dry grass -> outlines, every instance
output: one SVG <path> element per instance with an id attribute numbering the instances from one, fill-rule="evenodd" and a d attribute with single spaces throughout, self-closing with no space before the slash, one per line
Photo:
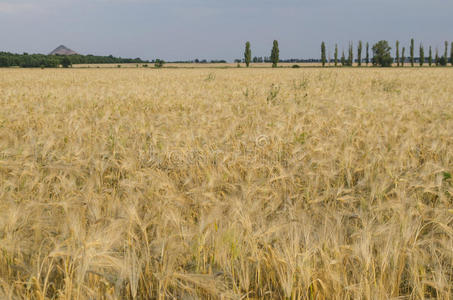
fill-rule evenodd
<path id="1" fill-rule="evenodd" d="M 102 70 L 0 70 L 0 299 L 69 299 L 193 299 L 198 298 L 385 299 L 453 298 L 453 85 L 453 73 L 450 69 L 422 70 L 333 69 L 239 70 Z"/>

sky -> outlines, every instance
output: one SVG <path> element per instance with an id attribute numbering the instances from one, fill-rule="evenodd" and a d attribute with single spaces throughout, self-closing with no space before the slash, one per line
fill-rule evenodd
<path id="1" fill-rule="evenodd" d="M 421 41 L 426 46 L 431 45 L 443 54 L 444 40 L 453 41 L 453 0 L 246 0 L 0 0 L 0 51 L 38 53 L 48 53 L 61 44 L 81 54 L 110 55 L 132 58 L 154 59 L 159 58 L 167 61 L 199 59 L 225 59 L 231 61 L 236 58 L 242 58 L 246 40 L 251 42 L 253 56 L 270 56 L 273 39 L 279 40 L 280 58 L 320 58 L 320 43 L 325 40 L 329 55 L 333 56 L 334 45 L 338 43 L 340 51 L 347 48 L 350 40 L 356 45 L 358 40 L 372 43 L 384 39 L 394 45 L 395 40 L 400 40 L 401 45 L 408 47 L 411 36 L 415 39 L 417 47 Z"/>

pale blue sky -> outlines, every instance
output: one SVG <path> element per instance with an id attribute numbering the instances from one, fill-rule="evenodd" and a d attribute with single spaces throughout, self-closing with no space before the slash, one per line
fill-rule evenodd
<path id="1" fill-rule="evenodd" d="M 426 45 L 432 45 L 443 53 L 444 40 L 453 41 L 453 1 L 449 0 L 298 0 L 96 0 L 0 0 L 0 51 L 48 53 L 61 43 L 82 54 L 112 55 L 132 58 L 139 57 L 147 59 L 160 58 L 167 60 L 182 60 L 198 58 L 231 60 L 242 57 L 244 44 L 248 40 L 252 43 L 252 56 L 269 56 L 273 39 L 279 39 L 281 58 L 318 58 L 321 40 L 325 40 L 332 55 L 335 42 L 346 49 L 349 41 L 363 40 L 371 43 L 381 39 L 388 39 L 393 46 L 395 40 L 399 39 L 403 45 L 408 45 L 410 37 L 415 37 L 417 46 L 421 40 Z"/>

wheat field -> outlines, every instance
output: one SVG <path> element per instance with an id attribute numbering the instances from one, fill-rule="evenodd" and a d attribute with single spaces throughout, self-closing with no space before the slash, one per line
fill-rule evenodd
<path id="1" fill-rule="evenodd" d="M 453 299 L 453 69 L 241 69 L 224 70 L 194 69 L 144 69 L 0 70 L 0 299 L 396 299 Z"/>

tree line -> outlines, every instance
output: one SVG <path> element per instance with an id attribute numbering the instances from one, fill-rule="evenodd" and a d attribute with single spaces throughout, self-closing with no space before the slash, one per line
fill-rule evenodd
<path id="1" fill-rule="evenodd" d="M 150 61 L 146 61 L 139 58 L 132 59 L 128 58 L 115 57 L 111 55 L 109 56 L 79 55 L 80 54 L 70 56 L 62 55 L 27 54 L 29 53 L 17 54 L 6 52 L 0 52 L 0 67 L 6 67 L 43 68 L 53 68 L 61 66 L 68 67 L 74 64 L 88 64 L 133 63 L 147 63 Z"/>
<path id="2" fill-rule="evenodd" d="M 372 57 L 370 62 L 369 43 L 366 43 L 365 57 L 362 56 L 363 46 L 362 40 L 358 42 L 357 51 L 357 58 L 354 58 L 354 51 L 352 42 L 349 43 L 348 52 L 348 57 L 346 60 L 344 50 L 342 54 L 340 61 L 338 59 L 338 44 L 335 45 L 334 55 L 334 59 L 329 61 L 334 63 L 336 67 L 340 62 L 342 66 L 352 66 L 353 62 L 357 62 L 359 68 L 364 62 L 367 66 L 371 62 L 373 66 L 390 67 L 396 62 L 397 67 L 404 67 L 404 63 L 410 63 L 411 67 L 414 67 L 416 63 L 422 66 L 426 63 L 431 67 L 432 65 L 439 66 L 447 66 L 449 62 L 453 66 L 453 42 L 451 43 L 450 50 L 448 54 L 449 44 L 446 40 L 444 46 L 444 51 L 443 55 L 439 55 L 438 49 L 436 47 L 435 57 L 433 57 L 432 47 L 429 45 L 428 58 L 425 57 L 425 49 L 423 43 L 420 43 L 418 53 L 419 53 L 418 57 L 415 57 L 415 42 L 413 37 L 410 42 L 409 51 L 409 57 L 406 57 L 406 47 L 401 47 L 401 56 L 400 53 L 400 42 L 396 40 L 395 47 L 395 57 L 392 57 L 391 52 L 391 48 L 389 44 L 386 40 L 382 40 L 373 45 L 372 49 Z M 323 41 L 321 44 L 321 61 L 323 68 L 327 62 L 326 53 L 326 46 Z"/>
<path id="3" fill-rule="evenodd" d="M 356 50 L 357 56 L 355 57 L 354 47 L 352 42 L 349 43 L 346 56 L 344 49 L 339 58 L 338 44 L 335 44 L 333 59 L 327 56 L 327 48 L 325 42 L 321 42 L 321 60 L 313 59 L 306 60 L 296 59 L 280 60 L 279 53 L 279 45 L 277 40 L 274 39 L 270 57 L 252 57 L 251 43 L 246 41 L 243 61 L 248 68 L 250 63 L 271 62 L 273 67 L 277 67 L 279 62 L 321 62 L 323 68 L 327 62 L 332 63 L 336 66 L 352 66 L 355 61 L 359 67 L 364 63 L 367 67 L 370 63 L 374 66 L 390 67 L 394 62 L 399 67 L 409 62 L 412 67 L 416 64 L 423 66 L 425 63 L 430 66 L 447 66 L 449 62 L 453 66 L 453 41 L 450 45 L 450 53 L 448 53 L 449 42 L 445 42 L 444 54 L 440 55 L 437 47 L 435 50 L 435 56 L 433 56 L 433 50 L 430 45 L 428 49 L 428 56 L 425 58 L 425 48 L 421 42 L 419 46 L 419 55 L 415 58 L 415 40 L 411 39 L 409 50 L 409 57 L 406 57 L 406 47 L 402 47 L 400 53 L 400 42 L 396 40 L 395 49 L 395 57 L 393 58 L 391 54 L 391 47 L 387 41 L 382 40 L 373 45 L 371 49 L 369 43 L 367 42 L 364 50 L 362 41 L 359 41 Z M 0 52 L 0 67 L 31 67 L 52 68 L 61 66 L 68 67 L 74 64 L 106 64 L 129 63 L 149 63 L 149 61 L 138 58 L 133 59 L 110 56 L 79 55 L 79 54 L 69 56 L 59 55 L 27 54 L 29 53 L 17 54 L 6 52 Z M 195 63 L 209 63 L 206 60 L 200 61 L 196 58 Z M 225 63 L 225 60 L 217 60 L 210 63 Z M 235 62 L 240 63 L 241 59 L 236 59 Z M 373 53 L 370 57 L 370 49 Z"/>
<path id="4" fill-rule="evenodd" d="M 389 67 L 395 62 L 398 67 L 402 66 L 406 63 L 410 63 L 413 68 L 417 62 L 421 67 L 426 63 L 430 66 L 434 65 L 439 66 L 447 66 L 449 62 L 453 67 L 453 41 L 451 44 L 449 55 L 448 50 L 449 43 L 445 40 L 445 47 L 443 55 L 439 55 L 437 47 L 434 58 L 432 48 L 430 45 L 427 59 L 425 56 L 425 49 L 422 43 L 420 43 L 419 50 L 419 56 L 415 58 L 415 41 L 411 38 L 410 49 L 410 56 L 406 58 L 406 48 L 402 47 L 400 56 L 400 42 L 396 40 L 395 48 L 396 56 L 394 59 L 391 54 L 391 48 L 387 40 L 383 40 L 379 41 L 370 48 L 368 41 L 363 49 L 363 41 L 359 41 L 356 49 L 357 57 L 355 57 L 354 46 L 352 42 L 348 44 L 347 57 L 344 50 L 339 58 L 338 44 L 335 44 L 333 59 L 327 57 L 327 50 L 325 42 L 321 43 L 321 60 L 295 60 L 297 59 L 283 60 L 279 60 L 279 50 L 278 41 L 274 40 L 270 56 L 262 58 L 252 57 L 251 45 L 249 41 L 246 42 L 244 56 L 242 60 L 248 68 L 251 62 L 268 62 L 272 63 L 272 67 L 277 67 L 279 62 L 306 62 L 310 61 L 317 62 L 321 62 L 323 68 L 327 62 L 333 63 L 335 67 L 340 66 L 352 66 L 355 61 L 359 67 L 364 63 L 367 67 L 370 63 L 374 66 Z M 240 63 L 241 59 L 236 59 L 235 62 Z M 370 57 L 370 49 L 372 53 Z"/>

